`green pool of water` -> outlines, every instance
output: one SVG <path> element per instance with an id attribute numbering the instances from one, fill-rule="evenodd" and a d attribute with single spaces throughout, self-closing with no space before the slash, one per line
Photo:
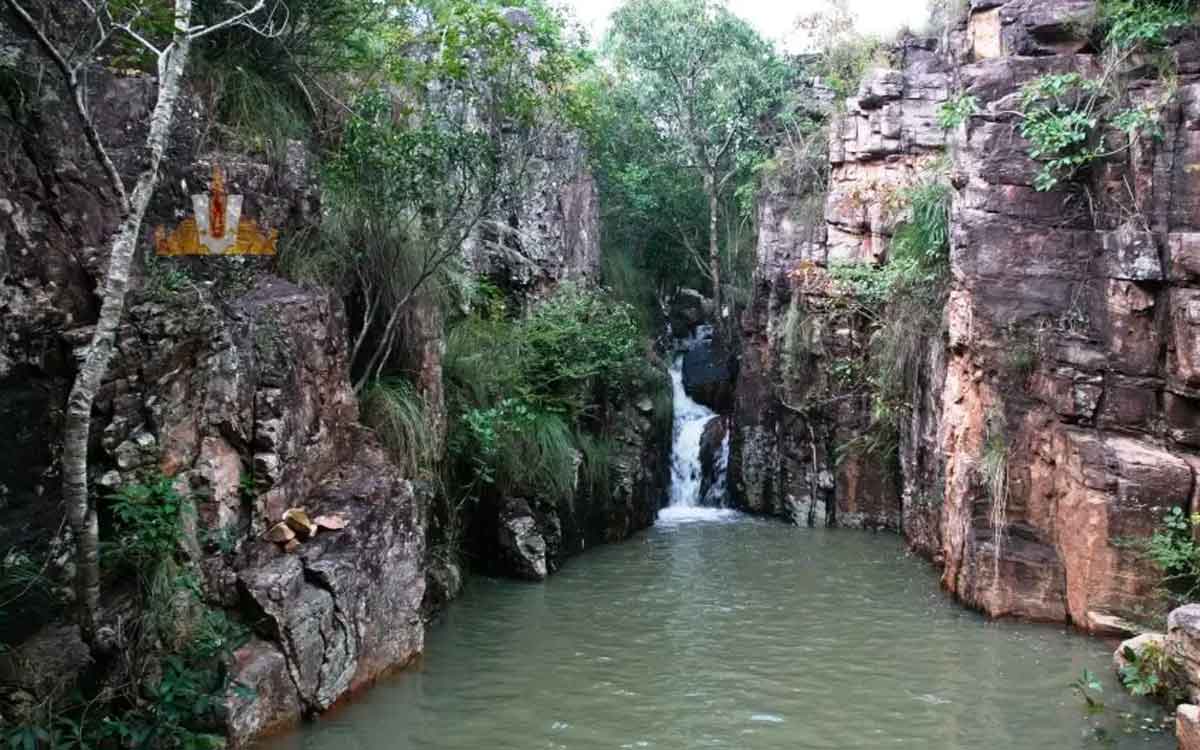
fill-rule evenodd
<path id="1" fill-rule="evenodd" d="M 1109 668 L 1111 645 L 1053 627 L 987 621 L 953 603 L 939 591 L 935 573 L 925 562 L 907 555 L 899 538 L 851 531 L 806 530 L 735 515 L 716 520 L 664 524 L 622 545 L 591 550 L 542 586 L 476 578 L 428 637 L 426 655 L 420 667 L 389 679 L 346 706 L 295 733 L 267 744 L 271 750 L 546 749 L 654 748 L 911 749 L 1174 748 L 1171 734 L 1125 733 L 1121 712 L 1153 717 L 1153 706 L 1122 697 Z M 1068 686 L 1086 667 L 1104 679 L 1107 711 L 1089 718 Z"/>

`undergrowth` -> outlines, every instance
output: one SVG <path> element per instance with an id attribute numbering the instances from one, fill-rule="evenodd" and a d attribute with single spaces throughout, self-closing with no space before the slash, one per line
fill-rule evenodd
<path id="1" fill-rule="evenodd" d="M 501 494 L 523 493 L 560 501 L 574 493 L 578 476 L 596 490 L 606 489 L 614 449 L 606 433 L 609 417 L 605 410 L 640 392 L 659 376 L 645 362 L 644 335 L 629 304 L 608 302 L 601 291 L 566 286 L 523 318 L 511 319 L 495 294 L 481 296 L 475 313 L 458 322 L 448 334 L 444 366 L 451 415 L 450 460 L 453 485 L 474 493 L 490 489 Z"/>
<path id="2" fill-rule="evenodd" d="M 428 403 L 412 384 L 400 377 L 388 377 L 374 382 L 365 389 L 361 401 L 361 409 L 364 423 L 375 430 L 404 477 L 426 478 L 432 470 L 436 461 L 437 444 Z"/>
<path id="3" fill-rule="evenodd" d="M 161 476 L 123 486 L 107 499 L 113 530 L 104 543 L 104 558 L 110 575 L 132 573 L 137 583 L 137 617 L 117 624 L 113 646 L 120 680 L 98 692 L 84 693 L 84 685 L 68 694 L 45 699 L 19 725 L 0 728 L 0 736 L 10 749 L 83 748 L 102 750 L 130 748 L 196 750 L 223 746 L 225 740 L 217 734 L 228 690 L 247 697 L 253 695 L 240 686 L 231 685 L 228 664 L 233 651 L 249 636 L 245 627 L 203 604 L 198 573 L 191 568 L 182 551 L 184 513 L 192 504 L 176 492 L 171 480 Z"/>
<path id="4" fill-rule="evenodd" d="M 907 209 L 907 217 L 895 230 L 886 264 L 876 267 L 859 264 L 835 266 L 830 270 L 835 280 L 851 293 L 859 312 L 871 321 L 873 329 L 868 354 L 863 370 L 872 406 L 872 424 L 868 434 L 860 438 L 861 446 L 878 455 L 894 456 L 902 423 L 911 410 L 911 398 L 918 380 L 929 339 L 938 335 L 949 272 L 949 215 L 952 192 L 941 171 L 935 168 L 898 194 Z"/>

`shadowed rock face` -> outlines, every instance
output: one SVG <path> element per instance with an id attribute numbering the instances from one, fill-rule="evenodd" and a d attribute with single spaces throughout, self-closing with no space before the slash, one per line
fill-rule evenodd
<path id="1" fill-rule="evenodd" d="M 728 413 L 732 402 L 735 374 L 731 357 L 721 344 L 712 337 L 698 342 L 684 354 L 683 367 L 683 385 L 689 397 L 718 413 Z"/>
<path id="2" fill-rule="evenodd" d="M 1096 630 L 1148 603 L 1159 574 L 1119 540 L 1149 536 L 1168 507 L 1198 508 L 1197 420 L 1200 416 L 1200 277 L 1196 272 L 1199 177 L 1187 166 L 1200 160 L 1200 45 L 1187 35 L 1173 47 L 1179 61 L 1179 90 L 1163 111 L 1164 139 L 1143 141 L 1091 171 L 1085 185 L 1041 193 L 1032 187 L 1039 168 L 1016 130 L 1011 103 L 1024 83 L 1042 74 L 1075 71 L 1096 75 L 1099 66 L 1072 20 L 1095 11 L 1088 0 L 979 2 L 942 52 L 921 41 L 904 45 L 897 69 L 873 71 L 831 127 L 831 178 L 822 222 L 801 209 L 813 200 L 786 174 L 768 182 L 759 201 L 760 231 L 754 300 L 743 318 L 743 347 L 733 430 L 732 479 L 738 501 L 745 508 L 814 523 L 856 523 L 901 528 L 914 548 L 944 566 L 942 584 L 965 602 L 992 614 L 1065 622 Z M 883 197 L 944 156 L 950 159 L 953 186 L 951 286 L 941 335 L 927 342 L 899 438 L 898 465 L 891 470 L 853 450 L 869 423 L 870 404 L 829 380 L 837 361 L 861 356 L 866 344 L 862 322 L 844 314 L 823 275 L 826 264 L 883 262 L 899 215 Z M 975 95 L 983 111 L 957 131 L 943 134 L 933 118 L 950 90 Z M 1001 501 L 993 499 L 983 472 L 985 445 L 995 424 L 1001 424 L 1007 481 Z M 1157 101 L 1163 83 L 1136 72 L 1127 85 L 1131 102 Z M 834 399 L 818 408 L 795 409 L 816 392 Z"/>

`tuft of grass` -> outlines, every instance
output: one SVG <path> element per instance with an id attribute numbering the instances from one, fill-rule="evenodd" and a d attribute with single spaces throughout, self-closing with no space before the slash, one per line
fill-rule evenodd
<path id="1" fill-rule="evenodd" d="M 574 437 L 581 459 L 580 470 L 580 478 L 591 497 L 597 498 L 606 497 L 610 492 L 616 446 L 612 439 L 606 436 L 596 436 L 578 430 Z"/>
<path id="2" fill-rule="evenodd" d="M 518 429 L 504 430 L 497 444 L 496 484 L 503 492 L 510 493 L 532 488 L 557 500 L 563 500 L 571 496 L 575 488 L 579 457 L 571 428 L 559 414 L 532 412 Z"/>
<path id="3" fill-rule="evenodd" d="M 365 424 L 374 429 L 404 476 L 418 478 L 430 477 L 437 458 L 435 450 L 436 445 L 431 424 L 428 404 L 410 383 L 400 378 L 385 378 L 371 384 L 366 389 L 361 400 L 362 417 Z"/>

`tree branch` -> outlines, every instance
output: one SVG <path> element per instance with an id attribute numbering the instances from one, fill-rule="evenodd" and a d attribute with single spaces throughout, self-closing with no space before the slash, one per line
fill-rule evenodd
<path id="1" fill-rule="evenodd" d="M 83 92 L 78 75 L 79 65 L 72 66 L 39 27 L 25 8 L 16 0 L 4 0 L 9 7 L 27 27 L 44 53 L 50 58 L 59 69 L 71 94 L 74 107 L 83 127 L 85 137 L 96 159 L 102 165 L 110 184 L 119 201 L 123 215 L 130 211 L 129 199 L 124 183 L 99 135 L 84 99 Z"/>

